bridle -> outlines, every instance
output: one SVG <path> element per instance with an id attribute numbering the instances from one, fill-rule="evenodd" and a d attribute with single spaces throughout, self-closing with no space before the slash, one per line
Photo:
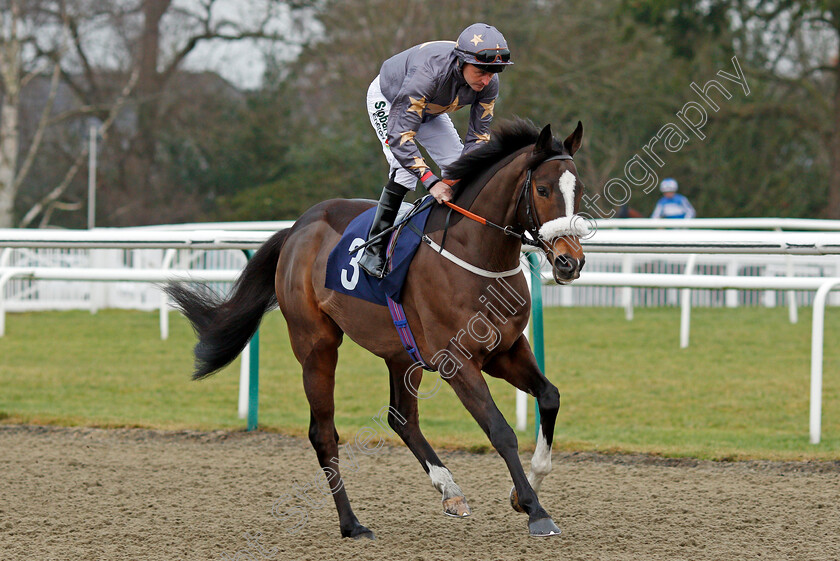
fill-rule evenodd
<path id="1" fill-rule="evenodd" d="M 517 223 L 523 230 L 519 231 L 513 225 L 501 226 L 456 205 L 446 200 L 445 204 L 453 210 L 475 221 L 502 231 L 507 235 L 518 237 L 522 244 L 540 248 L 547 252 L 552 251 L 539 236 L 541 226 L 534 210 L 535 204 L 533 199 L 532 174 L 538 167 L 547 162 L 557 160 L 573 160 L 573 156 L 566 154 L 558 154 L 545 159 L 533 167 L 528 168 L 525 180 L 517 198 L 514 215 L 518 222 L 519 209 L 524 200 L 525 212 L 528 223 L 524 225 Z M 524 234 L 528 232 L 530 238 Z"/>
<path id="2" fill-rule="evenodd" d="M 560 154 L 549 157 L 533 167 L 528 168 L 524 184 L 516 205 L 514 216 L 518 217 L 520 204 L 525 201 L 525 211 L 528 223 L 523 229 L 530 234 L 533 241 L 529 240 L 525 237 L 524 232 L 520 235 L 525 245 L 530 245 L 536 247 L 540 247 L 546 251 L 551 251 L 540 238 L 539 233 L 542 226 L 534 210 L 535 204 L 533 198 L 532 179 L 532 172 L 545 163 L 550 161 L 559 160 L 573 160 L 572 156 L 567 154 Z"/>
<path id="3" fill-rule="evenodd" d="M 523 245 L 530 245 L 541 249 L 548 255 L 553 253 L 552 248 L 542 240 L 539 233 L 542 226 L 533 210 L 535 206 L 533 199 L 532 178 L 532 172 L 544 163 L 555 160 L 573 160 L 572 156 L 567 154 L 560 154 L 549 157 L 534 166 L 528 168 L 525 180 L 517 198 L 514 215 L 518 228 L 511 225 L 501 226 L 448 201 L 443 202 L 450 208 L 440 245 L 436 244 L 430 237 L 417 230 L 414 230 L 428 246 L 434 251 L 463 268 L 475 274 L 488 278 L 502 278 L 518 274 L 521 269 L 521 265 L 506 271 L 489 271 L 473 266 L 447 251 L 444 248 L 451 212 L 455 211 L 481 224 L 501 230 L 504 234 L 517 237 Z M 524 228 L 518 219 L 520 206 L 525 200 L 525 211 L 528 223 Z M 530 239 L 525 235 L 526 231 L 530 235 Z"/>

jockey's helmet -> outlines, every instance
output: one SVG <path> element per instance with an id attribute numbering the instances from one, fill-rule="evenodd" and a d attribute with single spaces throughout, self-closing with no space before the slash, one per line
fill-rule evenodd
<path id="1" fill-rule="evenodd" d="M 484 23 L 474 23 L 462 31 L 457 40 L 454 51 L 461 63 L 469 63 L 491 72 L 501 72 L 505 66 L 514 64 L 510 59 L 510 52 L 506 39 L 495 27 Z"/>
<path id="2" fill-rule="evenodd" d="M 663 193 L 676 192 L 678 189 L 678 184 L 676 180 L 672 178 L 666 178 L 661 181 L 660 187 L 660 191 Z"/>

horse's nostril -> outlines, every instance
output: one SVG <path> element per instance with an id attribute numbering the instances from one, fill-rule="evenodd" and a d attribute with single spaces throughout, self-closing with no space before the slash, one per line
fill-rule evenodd
<path id="1" fill-rule="evenodd" d="M 575 259 L 561 255 L 555 259 L 555 268 L 559 271 L 565 273 L 569 273 L 573 271 L 575 267 Z"/>
<path id="2" fill-rule="evenodd" d="M 579 264 L 578 269 L 580 271 L 582 270 L 585 264 L 585 257 L 581 257 L 581 258 L 578 263 Z"/>

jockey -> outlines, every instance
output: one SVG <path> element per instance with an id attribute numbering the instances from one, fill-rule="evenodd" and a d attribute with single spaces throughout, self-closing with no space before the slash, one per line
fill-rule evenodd
<path id="1" fill-rule="evenodd" d="M 678 188 L 678 184 L 676 180 L 672 178 L 665 178 L 661 183 L 660 190 L 664 195 L 658 202 L 650 218 L 694 218 L 696 213 L 694 208 L 685 196 L 677 193 Z"/>
<path id="2" fill-rule="evenodd" d="M 382 192 L 368 239 L 392 226 L 406 192 L 415 188 L 418 178 L 440 204 L 453 197 L 451 187 L 433 173 L 420 154 L 418 143 L 422 144 L 445 175 L 445 168 L 463 154 L 488 141 L 490 136 L 489 129 L 499 88 L 499 73 L 512 64 L 506 39 L 495 27 L 480 22 L 466 28 L 454 43 L 450 41 L 434 41 L 417 45 L 386 60 L 367 91 L 367 107 L 371 122 L 381 143 L 390 168 L 389 179 Z M 359 264 L 370 276 L 381 278 L 385 275 L 385 249 L 388 236 L 383 236 L 366 248 Z M 467 105 L 471 106 L 470 120 L 464 145 L 447 114 Z"/>

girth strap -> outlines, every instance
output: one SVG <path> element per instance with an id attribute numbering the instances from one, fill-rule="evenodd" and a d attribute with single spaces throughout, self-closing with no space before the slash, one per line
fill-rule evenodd
<path id="1" fill-rule="evenodd" d="M 403 306 L 386 296 L 389 311 L 403 346 L 413 360 L 421 365 L 425 370 L 434 372 L 437 369 L 430 365 L 422 358 L 406 318 Z"/>

